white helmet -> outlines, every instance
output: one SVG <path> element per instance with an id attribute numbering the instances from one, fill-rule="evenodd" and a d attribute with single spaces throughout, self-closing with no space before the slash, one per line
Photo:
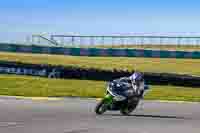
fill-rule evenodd
<path id="1" fill-rule="evenodd" d="M 134 83 L 138 83 L 144 80 L 144 77 L 142 73 L 138 72 L 135 72 L 129 77 L 133 84 Z"/>

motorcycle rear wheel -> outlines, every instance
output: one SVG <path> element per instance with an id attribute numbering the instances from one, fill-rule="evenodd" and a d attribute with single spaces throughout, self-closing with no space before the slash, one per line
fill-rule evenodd
<path id="1" fill-rule="evenodd" d="M 124 115 L 130 115 L 136 108 L 139 102 L 139 100 L 137 100 L 133 102 L 133 104 L 125 108 L 122 108 L 120 111 L 121 114 Z"/>

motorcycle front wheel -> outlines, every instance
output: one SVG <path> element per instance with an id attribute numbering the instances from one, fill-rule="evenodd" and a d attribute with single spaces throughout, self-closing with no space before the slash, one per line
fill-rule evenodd
<path id="1" fill-rule="evenodd" d="M 107 104 L 106 104 L 105 100 L 102 100 L 96 105 L 95 110 L 96 114 L 100 115 L 106 112 L 107 108 Z"/>

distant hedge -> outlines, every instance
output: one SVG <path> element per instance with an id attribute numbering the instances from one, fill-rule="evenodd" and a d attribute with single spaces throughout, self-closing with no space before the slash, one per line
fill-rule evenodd
<path id="1" fill-rule="evenodd" d="M 44 64 L 26 64 L 18 62 L 17 62 L 0 61 L 0 73 L 15 74 L 22 75 L 26 75 L 39 76 L 52 78 L 71 79 L 81 79 L 92 80 L 109 81 L 123 76 L 127 76 L 131 75 L 134 71 L 120 70 L 115 70 L 117 69 L 111 70 L 105 70 L 90 68 L 84 68 L 68 66 L 59 66 Z M 196 87 L 200 87 L 200 77 L 187 75 L 174 74 L 170 73 L 157 73 L 143 72 L 144 74 L 145 80 L 146 80 L 148 84 L 157 85 L 170 85 L 181 86 Z"/>

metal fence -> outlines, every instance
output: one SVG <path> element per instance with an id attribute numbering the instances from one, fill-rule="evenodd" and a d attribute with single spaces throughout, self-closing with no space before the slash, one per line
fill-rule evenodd
<path id="1" fill-rule="evenodd" d="M 31 43 L 34 44 L 46 44 L 54 46 L 69 46 L 69 47 L 73 46 L 78 47 L 82 47 L 86 46 L 88 47 L 107 46 L 125 46 L 144 45 L 171 45 L 180 46 L 178 45 L 200 46 L 200 37 L 196 36 L 91 36 L 71 35 L 50 35 L 49 37 L 45 37 L 40 35 L 32 35 Z"/>

